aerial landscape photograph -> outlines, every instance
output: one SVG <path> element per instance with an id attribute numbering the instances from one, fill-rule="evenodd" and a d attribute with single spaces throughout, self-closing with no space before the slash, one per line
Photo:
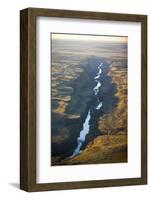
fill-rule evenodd
<path id="1" fill-rule="evenodd" d="M 51 133 L 50 166 L 70 165 L 93 164 L 123 163 L 128 162 L 128 140 L 127 119 L 128 115 L 127 110 L 127 101 L 128 97 L 127 84 L 128 54 L 128 37 L 126 36 L 98 35 L 59 33 L 51 33 L 50 36 L 51 60 L 50 66 L 51 88 L 50 104 L 51 114 Z"/>

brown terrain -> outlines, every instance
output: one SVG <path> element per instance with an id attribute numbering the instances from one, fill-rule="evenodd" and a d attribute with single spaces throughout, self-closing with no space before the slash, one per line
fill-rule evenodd
<path id="1" fill-rule="evenodd" d="M 127 162 L 127 88 L 127 50 L 125 46 L 115 45 L 97 44 L 82 44 L 62 42 L 63 43 L 54 42 L 53 46 L 54 46 L 52 53 L 51 82 L 51 105 L 52 109 L 51 118 L 52 118 L 51 143 L 52 148 L 51 165 L 64 165 L 85 164 L 108 163 Z M 81 117 L 87 108 L 87 106 L 91 99 L 90 91 L 81 87 L 89 77 L 85 76 L 79 81 L 76 82 L 78 91 L 81 96 L 75 95 L 73 88 L 78 77 L 80 77 L 84 70 L 80 64 L 87 66 L 87 59 L 94 56 L 103 58 L 110 66 L 108 76 L 111 77 L 111 81 L 116 85 L 116 92 L 114 96 L 118 98 L 117 105 L 112 110 L 111 112 L 105 113 L 98 118 L 97 129 L 99 133 L 96 137 L 91 139 L 87 144 L 83 150 L 82 148 L 80 154 L 72 158 L 66 155 L 63 159 L 61 154 L 65 155 L 68 150 L 71 155 L 76 145 L 77 138 L 82 128 L 82 124 Z M 91 84 L 87 87 L 90 88 Z"/>
<path id="2" fill-rule="evenodd" d="M 117 107 L 110 113 L 101 117 L 100 118 L 98 124 L 98 128 L 103 135 L 101 135 L 97 137 L 87 145 L 85 149 L 77 156 L 71 159 L 67 159 L 61 162 L 61 164 L 65 165 L 82 164 L 88 163 L 86 164 L 99 163 L 108 163 L 127 162 L 127 107 L 127 72 L 126 68 L 122 68 L 122 70 L 119 70 L 116 62 L 111 65 L 110 66 L 110 70 L 109 74 L 111 77 L 113 82 L 116 83 L 117 87 L 117 91 L 116 96 L 117 96 L 119 100 L 118 101 Z"/>

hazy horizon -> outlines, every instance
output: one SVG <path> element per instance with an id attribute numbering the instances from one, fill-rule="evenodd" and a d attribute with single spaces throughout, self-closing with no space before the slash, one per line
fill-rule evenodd
<path id="1" fill-rule="evenodd" d="M 66 40 L 70 41 L 68 40 L 77 41 L 96 41 L 103 42 L 120 43 L 127 43 L 128 37 L 126 36 L 115 36 L 99 35 L 92 35 L 78 34 L 58 33 L 51 33 L 51 36 L 53 40 Z"/>

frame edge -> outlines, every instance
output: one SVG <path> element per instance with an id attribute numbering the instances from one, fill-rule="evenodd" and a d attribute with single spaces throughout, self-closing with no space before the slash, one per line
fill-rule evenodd
<path id="1" fill-rule="evenodd" d="M 28 9 L 25 9 L 20 11 L 20 189 L 28 191 L 28 181 L 29 183 L 28 176 L 28 169 L 29 171 L 28 164 L 28 151 L 27 153 L 28 143 L 27 145 L 28 137 L 27 133 L 28 131 L 27 129 L 28 125 Z"/>
<path id="2" fill-rule="evenodd" d="M 90 17 L 85 13 L 92 13 L 95 15 L 90 19 L 100 19 L 102 16 L 102 20 L 111 20 L 111 15 L 113 15 L 113 13 L 104 13 L 84 11 L 80 11 L 48 9 L 32 8 L 28 8 L 20 11 L 20 189 L 30 192 L 39 191 L 55 190 L 72 189 L 88 188 L 109 187 L 135 185 L 142 185 L 147 184 L 147 146 L 144 149 L 144 145 L 147 145 L 147 90 L 147 80 L 144 79 L 147 77 L 147 17 L 146 15 L 142 15 L 124 14 L 114 13 L 116 15 L 112 20 L 116 20 L 120 16 L 124 16 L 118 21 L 126 21 L 125 18 L 129 16 L 127 21 L 133 22 L 141 22 L 141 31 L 142 48 L 146 49 L 141 55 L 142 59 L 142 66 L 146 68 L 142 72 L 142 82 L 144 81 L 146 83 L 142 83 L 141 88 L 146 86 L 145 90 L 142 94 L 142 100 L 143 98 L 142 107 L 143 107 L 142 112 L 143 118 L 142 129 L 144 134 L 141 133 L 141 138 L 143 146 L 141 149 L 141 153 L 142 157 L 145 157 L 141 161 L 141 177 L 139 178 L 121 179 L 96 181 L 90 180 L 92 181 L 69 182 L 65 183 L 52 183 L 36 184 L 36 151 L 32 152 L 32 147 L 34 148 L 36 144 L 36 128 L 35 123 L 33 117 L 37 116 L 36 115 L 35 103 L 36 99 L 32 100 L 32 97 L 36 97 L 35 93 L 36 91 L 36 80 L 31 80 L 31 77 L 36 78 L 36 42 L 34 37 L 36 36 L 35 21 L 36 17 L 43 15 L 49 17 L 53 16 L 56 11 L 58 13 L 54 16 L 68 17 L 67 16 L 71 18 L 73 12 L 73 18 L 78 18 L 87 19 Z M 105 15 L 110 14 L 109 17 Z M 32 106 L 34 107 L 32 112 Z M 99 15 L 97 18 L 96 14 Z M 35 92 L 32 94 L 33 90 Z M 34 125 L 32 126 L 33 121 Z M 65 15 L 65 11 L 67 14 Z"/>
<path id="3" fill-rule="evenodd" d="M 35 28 L 34 23 L 35 21 L 32 15 L 32 12 L 28 8 L 20 11 L 20 189 L 27 191 L 31 191 L 34 186 L 36 182 L 36 168 L 35 170 L 36 165 L 35 160 L 36 162 L 36 153 L 33 149 L 36 145 L 36 116 L 36 94 L 35 96 L 36 90 L 36 72 L 35 53 L 36 44 L 35 46 L 34 30 Z"/>

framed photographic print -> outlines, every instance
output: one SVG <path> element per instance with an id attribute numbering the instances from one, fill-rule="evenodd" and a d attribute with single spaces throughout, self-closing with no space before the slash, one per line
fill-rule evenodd
<path id="1" fill-rule="evenodd" d="M 77 11 L 32 8 L 28 8 L 20 11 L 20 95 L 21 99 L 20 108 L 20 188 L 26 191 L 37 191 L 71 189 L 129 185 L 138 185 L 147 183 L 147 16 L 143 15 Z"/>

